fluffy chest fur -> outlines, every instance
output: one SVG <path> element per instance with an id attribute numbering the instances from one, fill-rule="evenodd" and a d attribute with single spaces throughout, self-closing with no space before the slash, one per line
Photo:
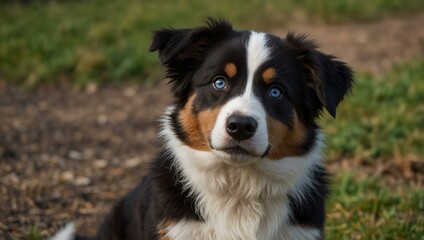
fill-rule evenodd
<path id="1" fill-rule="evenodd" d="M 261 231 L 253 233 L 252 229 L 246 232 L 240 232 L 222 224 L 218 225 L 213 225 L 205 223 L 182 221 L 174 225 L 168 227 L 166 236 L 170 239 L 181 240 L 185 239 L 204 240 L 229 239 L 245 239 L 249 240 L 264 239 L 273 239 L 296 240 L 303 239 L 307 240 L 320 239 L 321 235 L 320 231 L 316 229 L 289 225 L 284 226 L 284 228 L 272 229 L 265 229 Z M 217 227 L 223 227 L 217 231 Z"/>

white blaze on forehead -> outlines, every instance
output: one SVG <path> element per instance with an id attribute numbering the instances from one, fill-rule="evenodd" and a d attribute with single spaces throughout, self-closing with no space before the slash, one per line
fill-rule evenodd
<path id="1" fill-rule="evenodd" d="M 270 50 L 266 45 L 267 41 L 266 33 L 251 32 L 246 48 L 247 68 L 248 75 L 246 81 L 246 88 L 244 92 L 241 96 L 237 96 L 225 104 L 221 109 L 214 127 L 211 133 L 211 145 L 216 149 L 224 149 L 229 146 L 231 139 L 226 130 L 226 124 L 228 117 L 235 113 L 247 116 L 252 117 L 257 121 L 258 125 L 257 129 L 252 137 L 239 143 L 239 146 L 244 148 L 256 156 L 260 156 L 268 149 L 268 138 L 266 120 L 266 112 L 259 98 L 253 94 L 253 86 L 254 76 L 260 66 L 266 62 L 269 58 Z"/>
<path id="2" fill-rule="evenodd" d="M 252 92 L 253 80 L 255 73 L 260 66 L 268 60 L 270 53 L 270 49 L 266 46 L 267 38 L 265 33 L 258 33 L 252 31 L 247 45 L 247 65 L 248 75 L 247 80 L 246 89 L 243 95 L 250 95 Z"/>

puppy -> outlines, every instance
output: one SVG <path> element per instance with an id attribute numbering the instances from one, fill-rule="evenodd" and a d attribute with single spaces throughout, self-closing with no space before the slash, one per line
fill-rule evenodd
<path id="1" fill-rule="evenodd" d="M 324 109 L 335 118 L 337 106 L 350 91 L 353 82 L 351 69 L 344 63 L 316 50 L 316 44 L 304 36 L 289 33 L 283 38 L 265 33 L 243 30 L 236 30 L 226 21 L 210 19 L 204 27 L 185 29 L 163 29 L 155 32 L 150 51 L 159 51 L 160 60 L 165 67 L 176 101 L 172 106 L 168 107 L 162 119 L 162 130 L 160 134 L 164 144 L 162 152 L 152 164 L 150 171 L 139 186 L 118 202 L 99 230 L 96 239 L 192 240 L 323 239 L 325 216 L 324 202 L 328 192 L 326 173 L 322 165 L 320 152 L 323 145 L 323 136 L 316 120 Z M 69 234 L 60 239 L 69 239 L 75 232 L 68 229 Z"/>

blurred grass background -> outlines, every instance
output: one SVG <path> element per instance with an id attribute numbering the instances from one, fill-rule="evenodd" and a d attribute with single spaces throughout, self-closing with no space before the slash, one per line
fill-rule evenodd
<path id="1" fill-rule="evenodd" d="M 264 2 L 259 0 L 244 1 L 240 0 L 230 1 L 219 0 L 211 1 L 167 1 L 163 0 L 153 1 L 128 0 L 120 1 L 91 0 L 87 1 L 20 1 L 26 4 L 21 4 L 17 1 L 0 0 L 0 77 L 29 86 L 44 82 L 53 82 L 60 78 L 72 82 L 77 85 L 85 85 L 89 82 L 118 82 L 129 80 L 148 82 L 158 77 L 157 56 L 147 52 L 153 30 L 165 27 L 180 27 L 195 26 L 204 21 L 206 16 L 231 18 L 235 25 L 244 28 L 259 28 L 263 30 L 270 30 L 295 20 L 336 24 L 354 21 L 372 21 L 388 15 L 407 15 L 424 9 L 424 1 L 420 0 L 344 0 L 340 1 L 324 0 L 293 0 L 287 1 L 273 0 Z"/>
<path id="2" fill-rule="evenodd" d="M 199 25 L 208 16 L 228 18 L 238 27 L 270 30 L 298 21 L 314 24 L 339 24 L 374 21 L 391 16 L 407 16 L 424 10 L 424 0 L 358 0 L 276 1 L 242 0 L 230 1 L 217 0 L 213 1 L 138 1 L 134 0 L 118 1 L 91 0 L 87 1 L 0 1 L 0 78 L 12 83 L 31 88 L 38 85 L 66 81 L 82 88 L 91 82 L 122 84 L 129 81 L 149 84 L 159 78 L 163 69 L 159 67 L 156 54 L 148 53 L 152 30 L 171 26 L 176 28 Z M 424 152 L 424 60 L 412 60 L 408 63 L 396 67 L 391 71 L 379 77 L 358 72 L 353 96 L 340 106 L 336 120 L 326 117 L 321 120 L 327 134 L 328 153 L 330 159 L 361 158 L 381 164 L 412 155 L 423 161 Z M 334 176 L 332 197 L 328 205 L 329 220 L 326 229 L 327 239 L 424 239 L 424 192 L 421 185 L 404 179 L 389 183 L 382 176 L 363 172 L 359 169 L 342 169 Z M 28 234 L 28 239 L 42 239 L 35 226 Z"/>
<path id="3" fill-rule="evenodd" d="M 321 119 L 326 131 L 329 155 L 334 158 L 343 156 L 360 157 L 371 159 L 380 158 L 389 159 L 396 155 L 404 156 L 410 154 L 424 156 L 424 61 L 413 61 L 401 66 L 397 66 L 391 71 L 380 77 L 358 73 L 356 77 L 356 84 L 352 96 L 347 99 L 345 103 L 340 105 L 336 119 L 326 116 Z"/>

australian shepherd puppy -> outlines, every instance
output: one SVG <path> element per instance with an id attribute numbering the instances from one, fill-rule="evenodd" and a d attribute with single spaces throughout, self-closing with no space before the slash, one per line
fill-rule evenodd
<path id="1" fill-rule="evenodd" d="M 317 122 L 320 113 L 325 109 L 334 117 L 336 113 L 336 107 L 350 90 L 353 82 L 351 69 L 342 62 L 317 50 L 315 44 L 304 36 L 291 33 L 282 38 L 270 34 L 244 30 L 234 30 L 229 22 L 210 19 L 205 27 L 185 29 L 163 29 L 155 32 L 150 51 L 159 51 L 160 61 L 167 69 L 167 73 L 176 101 L 174 105 L 168 107 L 162 119 L 162 130 L 160 134 L 164 143 L 162 152 L 153 163 L 150 171 L 138 187 L 118 202 L 99 230 L 96 239 L 229 240 L 322 239 L 325 216 L 324 204 L 328 191 L 326 176 L 320 152 L 323 145 L 323 136 Z M 68 228 L 68 234 L 62 231 L 64 237 L 73 235 L 73 230 Z"/>

